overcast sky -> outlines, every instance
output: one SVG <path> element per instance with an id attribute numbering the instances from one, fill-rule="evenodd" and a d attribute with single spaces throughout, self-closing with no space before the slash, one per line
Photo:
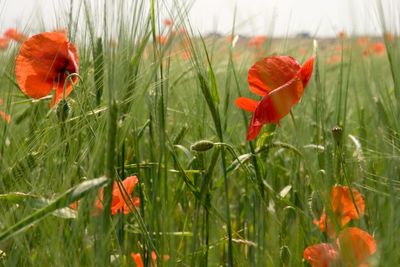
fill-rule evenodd
<path id="1" fill-rule="evenodd" d="M 308 32 L 312 35 L 323 36 L 333 36 L 339 31 L 344 31 L 348 33 L 371 34 L 378 34 L 380 29 L 376 4 L 376 0 L 195 0 L 190 13 L 190 19 L 193 27 L 204 33 L 216 30 L 222 33 L 228 33 L 232 26 L 235 5 L 237 12 L 236 27 L 238 32 L 251 35 L 258 34 L 265 34 L 277 36 L 292 35 L 301 32 Z M 63 13 L 70 0 L 0 0 L 0 31 L 7 27 L 14 27 L 25 28 L 28 22 L 31 26 L 40 19 L 50 28 L 55 26 L 54 22 L 56 16 L 54 10 Z M 389 1 L 400 2 L 400 0 L 381 0 L 385 2 Z"/>

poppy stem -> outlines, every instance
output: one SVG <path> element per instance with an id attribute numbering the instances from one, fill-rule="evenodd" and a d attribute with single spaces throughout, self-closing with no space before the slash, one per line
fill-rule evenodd
<path id="1" fill-rule="evenodd" d="M 73 84 L 72 80 L 70 76 L 70 74 L 68 70 L 65 70 L 64 72 L 67 77 L 64 83 L 63 90 L 63 94 L 62 98 L 64 101 L 65 97 L 66 89 L 68 81 L 72 83 L 70 84 Z"/>
<path id="2" fill-rule="evenodd" d="M 291 110 L 290 111 L 290 116 L 294 126 L 294 127 L 297 132 L 298 129 L 294 116 Z"/>

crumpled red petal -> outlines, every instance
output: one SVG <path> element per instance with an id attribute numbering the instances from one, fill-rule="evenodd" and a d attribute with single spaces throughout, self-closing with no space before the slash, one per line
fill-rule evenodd
<path id="1" fill-rule="evenodd" d="M 337 242 L 338 246 L 340 246 L 341 255 L 343 259 L 347 266 L 357 266 L 361 264 L 365 264 L 369 256 L 373 255 L 376 251 L 376 244 L 374 238 L 368 233 L 356 227 L 351 227 L 345 229 L 341 231 L 338 237 Z"/>
<path id="2" fill-rule="evenodd" d="M 19 54 L 16 60 L 16 79 L 22 91 L 27 95 L 33 98 L 40 98 L 48 95 L 52 90 L 56 90 L 51 106 L 55 105 L 63 98 L 64 84 L 69 73 L 79 73 L 78 57 L 76 47 L 68 41 L 65 33 L 61 32 L 46 32 L 33 36 L 22 44 Z M 72 90 L 72 84 L 68 81 L 65 92 L 65 98 L 69 95 Z M 77 77 L 73 77 L 72 82 L 74 85 L 77 81 Z"/>
<path id="3" fill-rule="evenodd" d="M 249 70 L 248 75 L 248 79 L 249 87 L 250 91 L 257 95 L 264 96 L 272 91 L 277 88 L 282 86 L 292 79 L 300 69 L 301 67 L 297 61 L 293 57 L 287 56 L 271 56 L 273 57 L 268 57 L 255 63 Z"/>
<path id="4" fill-rule="evenodd" d="M 350 188 L 346 186 L 334 186 L 331 193 L 332 209 L 335 215 L 337 220 L 341 227 L 345 226 L 349 221 L 353 219 L 357 219 L 364 214 L 365 210 L 365 203 L 363 198 L 361 194 L 356 189 L 352 189 L 352 192 L 350 192 Z M 352 201 L 354 197 L 354 202 Z"/>
<path id="5" fill-rule="evenodd" d="M 306 88 L 311 77 L 313 70 L 315 57 L 313 56 L 312 56 L 304 63 L 300 70 L 300 77 L 303 83 L 303 87 Z"/>
<path id="6" fill-rule="evenodd" d="M 309 262 L 312 267 L 328 267 L 339 261 L 340 257 L 339 253 L 336 247 L 328 243 L 320 243 L 322 244 L 318 244 L 311 246 L 307 247 L 304 251 L 303 258 Z"/>
<path id="7" fill-rule="evenodd" d="M 240 108 L 250 112 L 254 112 L 255 111 L 257 106 L 259 102 L 255 100 L 243 97 L 240 97 L 235 100 L 235 104 Z"/>
<path id="8" fill-rule="evenodd" d="M 0 117 L 8 123 L 12 122 L 11 121 L 11 116 L 4 112 L 5 111 L 0 111 Z"/>
<path id="9" fill-rule="evenodd" d="M 131 253 L 131 256 L 135 263 L 137 267 L 144 267 L 143 261 L 140 253 Z"/>
<path id="10" fill-rule="evenodd" d="M 288 114 L 293 106 L 298 103 L 301 97 L 303 90 L 303 84 L 299 78 L 296 77 L 287 83 L 275 90 L 270 93 L 261 100 L 254 113 L 254 126 L 260 126 L 267 123 L 279 123 L 279 120 Z"/>

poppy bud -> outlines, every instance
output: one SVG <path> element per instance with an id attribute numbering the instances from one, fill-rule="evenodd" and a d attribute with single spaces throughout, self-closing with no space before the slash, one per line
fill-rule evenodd
<path id="1" fill-rule="evenodd" d="M 288 246 L 285 245 L 280 248 L 280 256 L 281 262 L 282 262 L 284 266 L 289 266 L 291 254 L 289 249 Z"/>
<path id="2" fill-rule="evenodd" d="M 191 150 L 198 152 L 204 152 L 210 150 L 212 147 L 213 149 L 214 144 L 213 142 L 206 140 L 201 140 L 196 142 L 191 146 Z"/>
<path id="3" fill-rule="evenodd" d="M 57 106 L 56 111 L 57 116 L 60 122 L 65 122 L 68 118 L 70 115 L 72 110 L 70 105 L 67 100 L 63 99 L 64 100 L 61 100 Z"/>
<path id="4" fill-rule="evenodd" d="M 336 126 L 332 128 L 332 134 L 335 141 L 337 145 L 340 145 L 342 137 L 343 130 L 340 126 Z"/>

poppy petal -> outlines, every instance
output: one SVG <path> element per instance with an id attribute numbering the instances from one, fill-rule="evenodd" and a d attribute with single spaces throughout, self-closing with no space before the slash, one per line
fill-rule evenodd
<path id="1" fill-rule="evenodd" d="M 279 123 L 279 120 L 288 114 L 293 106 L 298 103 L 301 97 L 303 90 L 303 85 L 300 79 L 296 77 L 290 81 L 279 88 L 273 91 L 263 98 L 257 107 L 254 113 L 254 123 L 252 124 L 259 126 L 268 123 Z"/>
<path id="2" fill-rule="evenodd" d="M 254 125 L 253 120 L 254 120 L 254 116 L 253 114 L 253 118 L 248 129 L 247 134 L 247 141 L 250 141 L 254 139 L 258 135 L 262 128 L 262 125 Z"/>
<path id="3" fill-rule="evenodd" d="M 131 253 L 131 256 L 135 263 L 137 267 L 144 267 L 143 261 L 140 253 Z"/>
<path id="4" fill-rule="evenodd" d="M 362 196 L 356 189 L 352 189 L 352 192 L 350 192 L 350 188 L 346 186 L 336 186 L 332 188 L 331 196 L 332 206 L 332 210 L 335 215 L 337 220 L 341 227 L 345 226 L 349 222 L 353 219 L 357 219 L 364 214 L 365 210 L 365 204 L 364 200 Z M 352 201 L 354 197 L 354 202 Z"/>
<path id="5" fill-rule="evenodd" d="M 257 106 L 259 102 L 255 100 L 243 97 L 240 97 L 235 100 L 235 102 L 236 106 L 247 111 L 253 112 L 255 111 Z"/>
<path id="6" fill-rule="evenodd" d="M 51 91 L 55 89 L 56 93 L 51 105 L 52 106 L 56 104 L 61 100 L 64 89 L 64 83 L 68 73 L 78 73 L 78 58 L 75 46 L 69 43 L 65 33 L 61 32 L 46 32 L 33 36 L 22 44 L 19 54 L 16 60 L 16 79 L 23 93 L 33 98 L 40 98 L 48 95 Z M 71 92 L 71 88 L 66 87 L 65 97 Z M 73 83 L 77 82 L 75 77 Z"/>
<path id="7" fill-rule="evenodd" d="M 134 190 L 135 187 L 138 182 L 138 178 L 135 176 L 130 176 L 125 179 L 122 183 L 121 187 L 120 189 L 116 181 L 114 184 L 112 196 L 111 210 L 113 215 L 115 215 L 115 214 L 123 209 L 124 214 L 129 214 L 133 207 L 131 207 L 131 200 L 135 206 L 139 206 L 140 200 L 137 198 L 132 198 L 131 195 Z"/>
<path id="8" fill-rule="evenodd" d="M 71 77 L 66 81 L 65 79 L 66 79 L 68 75 L 65 76 L 65 77 L 64 81 L 59 83 L 54 95 L 54 96 L 50 104 L 50 107 L 52 107 L 58 103 L 65 97 L 66 97 L 72 92 L 73 86 L 73 85 L 77 83 L 78 79 L 76 76 Z M 79 69 L 77 54 L 77 51 L 75 46 L 69 43 L 68 44 L 68 61 L 69 63 L 67 68 L 69 68 L 71 72 L 69 73 L 77 73 Z M 65 96 L 64 93 L 64 83 L 66 83 L 65 88 Z M 66 34 L 65 32 L 61 32 L 61 33 Z"/>
<path id="9" fill-rule="evenodd" d="M 338 261 L 340 257 L 338 252 L 336 248 L 332 245 L 327 243 L 323 243 L 319 244 L 307 247 L 304 251 L 303 258 L 309 262 L 312 267 L 328 267 Z"/>
<path id="10" fill-rule="evenodd" d="M 3 111 L 0 111 L 0 117 L 6 121 L 8 123 L 12 122 L 11 121 L 11 116 L 7 114 Z"/>
<path id="11" fill-rule="evenodd" d="M 311 77 L 313 70 L 315 56 L 312 56 L 304 63 L 300 70 L 300 77 L 303 83 L 303 87 L 304 89 L 307 85 Z"/>
<path id="12" fill-rule="evenodd" d="M 0 49 L 6 49 L 8 47 L 10 40 L 11 39 L 0 37 Z"/>
<path id="13" fill-rule="evenodd" d="M 366 262 L 367 258 L 372 255 L 376 252 L 376 244 L 374 238 L 368 233 L 356 227 L 350 227 L 342 230 L 338 237 L 337 242 L 338 246 L 340 246 L 341 254 L 344 261 L 347 265 L 345 266 L 357 266 Z"/>
<path id="14" fill-rule="evenodd" d="M 289 56 L 271 56 L 257 62 L 249 69 L 248 76 L 249 89 L 255 94 L 262 96 L 266 95 L 276 88 L 280 87 L 292 79 L 293 79 L 301 67 L 297 61 L 293 58 Z"/>
<path id="15" fill-rule="evenodd" d="M 157 259 L 157 255 L 155 251 L 152 251 L 151 253 L 152 259 L 155 263 Z"/>

